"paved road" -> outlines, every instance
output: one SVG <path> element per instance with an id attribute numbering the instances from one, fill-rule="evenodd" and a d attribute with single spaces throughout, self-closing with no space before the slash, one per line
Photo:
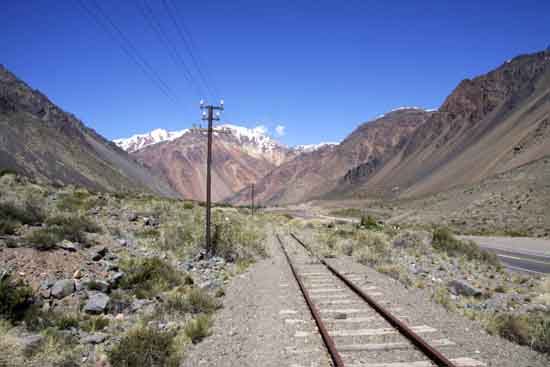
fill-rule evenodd
<path id="1" fill-rule="evenodd" d="M 550 274 L 550 240 L 534 238 L 489 237 L 473 236 L 460 236 L 461 239 L 473 240 L 483 248 L 490 251 L 495 252 L 504 265 L 511 270 L 523 272 L 545 274 Z"/>

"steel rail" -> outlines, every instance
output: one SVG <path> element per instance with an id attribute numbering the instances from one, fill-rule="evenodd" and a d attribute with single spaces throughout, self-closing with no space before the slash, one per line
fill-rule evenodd
<path id="1" fill-rule="evenodd" d="M 327 348 L 335 367 L 345 367 L 341 357 L 336 348 L 334 341 L 328 332 L 322 320 L 319 312 L 315 306 L 307 291 L 290 258 L 278 234 L 276 234 L 277 239 L 286 258 L 293 274 L 301 290 L 303 296 L 321 334 L 323 340 Z"/>
<path id="2" fill-rule="evenodd" d="M 308 251 L 311 255 L 315 257 L 324 265 L 337 277 L 351 289 L 361 298 L 365 301 L 379 314 L 389 323 L 395 328 L 433 362 L 438 366 L 445 367 L 458 367 L 440 352 L 430 345 L 420 336 L 416 333 L 404 323 L 394 316 L 385 308 L 364 292 L 342 274 L 324 260 L 316 255 L 311 248 L 298 238 L 294 233 L 289 233 L 293 238 Z"/>

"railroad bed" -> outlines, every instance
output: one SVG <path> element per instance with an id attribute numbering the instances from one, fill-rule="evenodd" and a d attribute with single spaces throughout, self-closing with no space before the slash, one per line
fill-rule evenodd
<path id="1" fill-rule="evenodd" d="M 293 329 L 294 347 L 287 352 L 296 355 L 296 362 L 291 367 L 335 366 L 340 367 L 413 367 L 434 366 L 479 367 L 487 365 L 483 362 L 463 354 L 453 340 L 448 339 L 438 330 L 427 324 L 409 325 L 407 316 L 399 306 L 385 301 L 384 291 L 371 284 L 362 276 L 348 272 L 340 273 L 323 260 L 316 257 L 306 244 L 293 235 L 283 237 L 278 235 L 277 239 L 289 264 L 289 271 L 293 274 L 297 286 L 281 283 L 281 287 L 294 288 L 303 295 L 303 303 L 301 311 L 290 309 L 279 312 L 286 325 Z"/>

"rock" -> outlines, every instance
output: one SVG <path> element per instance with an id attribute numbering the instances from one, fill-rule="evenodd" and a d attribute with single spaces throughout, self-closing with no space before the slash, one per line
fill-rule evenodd
<path id="1" fill-rule="evenodd" d="M 23 336 L 19 338 L 18 339 L 18 343 L 21 347 L 24 354 L 30 354 L 38 348 L 40 347 L 44 340 L 44 336 L 36 334 L 32 334 L 32 335 Z"/>
<path id="2" fill-rule="evenodd" d="M 347 319 L 347 314 L 345 313 L 338 313 L 334 315 L 334 319 L 340 320 L 345 319 Z"/>
<path id="3" fill-rule="evenodd" d="M 108 337 L 104 334 L 92 334 L 82 338 L 80 341 L 83 344 L 94 344 L 94 345 L 103 343 L 107 338 Z"/>
<path id="4" fill-rule="evenodd" d="M 67 240 L 64 240 L 56 245 L 62 249 L 70 252 L 74 252 L 78 251 L 79 247 L 77 243 L 74 243 Z"/>
<path id="5" fill-rule="evenodd" d="M 91 314 L 100 314 L 104 312 L 110 301 L 110 297 L 103 293 L 99 292 L 91 295 L 86 304 L 84 308 L 84 312 Z"/>
<path id="6" fill-rule="evenodd" d="M 123 247 L 127 247 L 128 245 L 128 241 L 125 239 L 118 239 L 117 241 L 119 245 Z"/>
<path id="7" fill-rule="evenodd" d="M 109 278 L 108 282 L 113 286 L 117 285 L 120 281 L 125 275 L 125 273 L 123 272 L 119 272 L 115 273 Z"/>
<path id="8" fill-rule="evenodd" d="M 81 269 L 77 269 L 73 274 L 73 279 L 78 279 L 82 278 L 82 273 Z"/>
<path id="9" fill-rule="evenodd" d="M 56 298 L 59 299 L 63 298 L 73 293 L 75 289 L 74 281 L 71 279 L 64 279 L 58 281 L 54 283 L 53 287 L 51 289 L 51 296 Z"/>
<path id="10" fill-rule="evenodd" d="M 448 283 L 448 287 L 451 293 L 455 295 L 460 295 L 472 297 L 477 297 L 481 296 L 482 292 L 481 290 L 474 287 L 465 281 L 459 280 L 453 280 Z"/>
<path id="11" fill-rule="evenodd" d="M 106 292 L 110 289 L 110 285 L 107 281 L 99 279 L 92 279 L 94 280 L 89 280 L 84 282 L 84 287 L 88 290 L 93 290 L 102 292 Z"/>
<path id="12" fill-rule="evenodd" d="M 153 217 L 145 217 L 144 220 L 144 225 L 147 226 L 151 226 L 155 227 L 159 225 L 160 224 L 158 219 Z"/>
<path id="13" fill-rule="evenodd" d="M 119 313 L 115 316 L 115 320 L 120 321 L 124 320 L 125 318 L 125 317 L 123 313 Z"/>
<path id="14" fill-rule="evenodd" d="M 137 214 L 133 212 L 130 212 L 127 214 L 127 218 L 129 222 L 135 222 L 138 218 Z"/>
<path id="15" fill-rule="evenodd" d="M 100 260 L 107 254 L 108 250 L 106 247 L 102 247 L 101 249 L 97 250 L 92 253 L 92 260 L 94 261 L 98 261 Z"/>
<path id="16" fill-rule="evenodd" d="M 134 313 L 149 305 L 153 303 L 152 301 L 143 299 L 138 299 L 134 301 L 133 301 L 130 307 L 130 311 L 133 313 Z"/>

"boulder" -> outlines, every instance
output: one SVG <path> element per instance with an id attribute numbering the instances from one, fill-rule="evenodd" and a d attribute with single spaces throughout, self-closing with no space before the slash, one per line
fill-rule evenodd
<path id="1" fill-rule="evenodd" d="M 394 239 L 393 244 L 396 247 L 407 248 L 412 247 L 416 247 L 427 248 L 431 245 L 432 241 L 432 236 L 429 232 L 425 231 L 406 231 L 401 233 Z"/>
<path id="2" fill-rule="evenodd" d="M 129 222 L 135 222 L 138 218 L 137 214 L 133 212 L 129 212 L 128 214 L 127 212 L 127 218 Z"/>
<path id="3" fill-rule="evenodd" d="M 478 297 L 482 295 L 482 291 L 479 289 L 474 287 L 465 281 L 459 280 L 451 280 L 448 284 L 449 291 L 453 294 L 458 296 L 459 295 L 473 297 Z"/>
<path id="4" fill-rule="evenodd" d="M 105 294 L 100 292 L 96 292 L 98 293 L 91 294 L 84 308 L 84 312 L 91 314 L 99 314 L 103 313 L 106 309 L 110 301 L 110 297 Z"/>
<path id="5" fill-rule="evenodd" d="M 70 295 L 74 292 L 75 288 L 74 280 L 70 279 L 64 279 L 58 281 L 54 283 L 53 287 L 51 289 L 51 296 L 55 298 L 60 299 L 66 297 Z"/>

